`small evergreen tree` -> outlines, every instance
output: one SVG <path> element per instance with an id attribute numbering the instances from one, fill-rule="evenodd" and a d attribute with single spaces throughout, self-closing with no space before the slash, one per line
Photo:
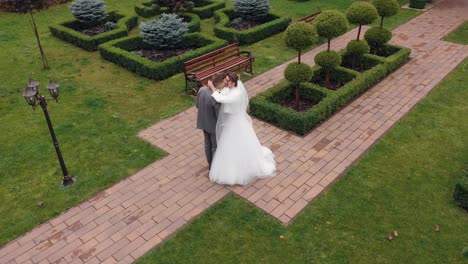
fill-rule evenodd
<path id="1" fill-rule="evenodd" d="M 369 53 L 370 49 L 370 48 L 366 41 L 362 40 L 353 40 L 348 43 L 348 44 L 346 48 L 346 54 L 352 58 L 352 69 L 353 67 L 354 69 L 356 60 L 360 60 L 364 54 Z"/>
<path id="2" fill-rule="evenodd" d="M 377 54 L 378 50 L 382 48 L 391 38 L 392 36 L 392 32 L 384 28 L 374 27 L 366 31 L 364 37 L 367 42 L 372 49 L 374 54 Z"/>
<path id="3" fill-rule="evenodd" d="M 45 0 L 10 0 L 8 4 L 15 12 L 22 14 L 29 14 L 31 24 L 37 43 L 41 56 L 44 69 L 49 69 L 48 62 L 41 43 L 36 22 L 33 15 L 34 11 L 39 11 L 46 8 L 50 5 L 50 2 Z"/>
<path id="4" fill-rule="evenodd" d="M 142 22 L 140 25 L 140 32 L 143 37 L 143 42 L 149 45 L 154 48 L 159 49 L 167 49 L 177 47 L 178 44 L 180 44 L 183 38 L 183 35 L 189 31 L 188 24 L 181 18 L 175 14 L 165 14 L 163 13 L 160 18 L 154 19 L 150 21 L 146 22 Z"/>
<path id="5" fill-rule="evenodd" d="M 70 11 L 75 18 L 84 23 L 92 23 L 102 21 L 108 17 L 105 11 L 106 7 L 103 0 L 74 0 L 69 7 Z"/>
<path id="6" fill-rule="evenodd" d="M 387 17 L 392 16 L 397 14 L 400 8 L 398 2 L 395 0 L 373 0 L 372 3 L 376 8 L 380 17 L 381 17 L 380 28 L 384 27 L 383 26 L 383 21 L 385 17 Z"/>
<path id="7" fill-rule="evenodd" d="M 294 108 L 299 111 L 300 91 L 300 83 L 310 81 L 312 77 L 313 73 L 313 72 L 310 66 L 306 64 L 302 63 L 290 63 L 286 68 L 284 72 L 285 79 L 292 83 L 295 87 L 295 104 Z"/>
<path id="8" fill-rule="evenodd" d="M 267 16 L 271 7 L 270 5 L 270 1 L 268 0 L 234 0 L 233 5 L 234 3 L 234 10 L 242 19 L 249 20 L 259 20 Z"/>
<path id="9" fill-rule="evenodd" d="M 317 34 L 314 27 L 311 24 L 303 22 L 298 22 L 290 24 L 286 30 L 283 36 L 283 38 L 287 46 L 292 48 L 298 51 L 298 63 L 301 63 L 301 51 L 306 48 L 317 42 Z"/>
<path id="10" fill-rule="evenodd" d="M 377 20 L 378 14 L 377 9 L 371 4 L 370 3 L 358 1 L 359 2 L 354 2 L 348 9 L 346 13 L 346 17 L 349 22 L 353 24 L 359 25 L 358 35 L 357 36 L 357 40 L 359 40 L 361 31 L 362 25 L 366 25 L 371 24 L 376 18 Z"/>
<path id="11" fill-rule="evenodd" d="M 330 47 L 331 39 L 335 37 L 339 36 L 345 33 L 348 29 L 349 24 L 345 16 L 341 12 L 333 10 L 329 10 L 321 13 L 315 20 L 315 25 L 318 35 L 324 37 L 328 39 L 328 46 L 327 51 L 330 51 Z"/>
<path id="12" fill-rule="evenodd" d="M 325 86 L 329 88 L 331 87 L 330 77 L 331 71 L 341 64 L 342 60 L 341 56 L 338 52 L 334 51 L 323 51 L 319 53 L 314 57 L 314 59 L 315 63 L 321 67 L 326 71 L 326 75 Z"/>

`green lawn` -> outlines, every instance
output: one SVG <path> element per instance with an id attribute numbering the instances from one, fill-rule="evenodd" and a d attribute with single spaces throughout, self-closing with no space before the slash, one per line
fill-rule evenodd
<path id="1" fill-rule="evenodd" d="M 40 36 L 52 69 L 43 72 L 33 34 L 26 16 L 0 12 L 0 131 L 0 216 L 0 246 L 105 188 L 128 176 L 165 154 L 136 137 L 136 133 L 146 127 L 181 111 L 193 105 L 193 99 L 185 94 L 183 76 L 179 74 L 167 80 L 156 82 L 139 76 L 100 58 L 98 52 L 87 52 L 55 38 L 50 34 L 47 25 L 72 18 L 66 4 L 43 11 L 36 15 Z M 66 163 L 70 172 L 77 180 L 77 185 L 65 190 L 59 188 L 61 173 L 50 138 L 48 130 L 41 110 L 32 111 L 21 95 L 29 75 L 38 80 L 44 89 L 48 77 L 57 79 L 61 85 L 60 103 L 50 102 L 49 110 Z M 295 56 L 297 52 L 286 48 L 280 34 L 244 48 L 252 51 L 257 59 L 255 70 L 257 75 Z M 348 0 L 317 0 L 306 2 L 296 2 L 280 0 L 272 0 L 272 7 L 280 13 L 296 18 L 312 13 L 320 6 L 323 10 L 331 8 L 343 10 L 352 2 Z M 399 15 L 386 20 L 386 26 L 392 28 L 416 16 L 419 12 L 402 10 Z M 107 5 L 124 13 L 133 13 L 134 1 L 106 0 Z M 213 18 L 202 21 L 203 32 L 212 32 Z M 35 206 L 38 200 L 45 202 L 43 207 Z"/>
<path id="2" fill-rule="evenodd" d="M 445 37 L 444 40 L 460 44 L 467 45 L 468 45 L 468 22 L 465 22 L 462 24 L 456 29 Z"/>
<path id="3" fill-rule="evenodd" d="M 289 227 L 285 227 L 243 199 L 232 196 L 224 199 L 170 239 L 141 259 L 138 264 L 149 263 L 466 263 L 461 254 L 462 248 L 468 246 L 468 214 L 455 205 L 452 196 L 456 178 L 468 167 L 468 110 L 466 106 L 468 74 L 468 60 L 465 60 L 446 80 L 384 136 L 382 140 L 329 189 L 309 205 Z M 384 234 L 397 229 L 400 236 L 389 242 Z M 440 233 L 434 230 L 435 225 L 440 225 Z"/>

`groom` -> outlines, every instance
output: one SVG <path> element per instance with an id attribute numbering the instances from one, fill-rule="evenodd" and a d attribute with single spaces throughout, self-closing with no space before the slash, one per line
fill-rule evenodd
<path id="1" fill-rule="evenodd" d="M 200 88 L 198 92 L 196 107 L 198 108 L 197 123 L 197 128 L 203 130 L 204 134 L 205 154 L 210 167 L 217 147 L 216 136 L 216 124 L 220 107 L 221 106 L 212 96 L 212 90 L 205 86 Z M 211 80 L 216 89 L 221 90 L 225 85 L 225 74 L 221 73 L 216 73 L 212 76 Z"/>

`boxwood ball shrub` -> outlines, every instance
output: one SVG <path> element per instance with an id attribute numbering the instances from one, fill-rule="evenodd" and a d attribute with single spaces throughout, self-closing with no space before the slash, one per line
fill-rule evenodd
<path id="1" fill-rule="evenodd" d="M 189 31 L 188 24 L 180 17 L 175 14 L 162 14 L 160 18 L 152 20 L 148 22 L 142 22 L 140 25 L 140 32 L 143 38 L 143 42 L 149 45 L 154 48 L 161 49 L 166 49 L 178 46 L 183 39 L 183 35 Z"/>
<path id="2" fill-rule="evenodd" d="M 398 4 L 397 0 L 373 0 L 372 3 L 376 8 L 378 13 L 381 18 L 380 27 L 381 29 L 383 26 L 383 21 L 385 17 L 389 17 L 397 14 L 400 8 L 399 4 Z"/>
<path id="3" fill-rule="evenodd" d="M 295 88 L 295 109 L 299 111 L 300 91 L 300 83 L 307 82 L 311 80 L 313 73 L 313 72 L 310 66 L 306 64 L 300 63 L 290 63 L 286 68 L 284 72 L 285 79 L 294 84 Z"/>
<path id="4" fill-rule="evenodd" d="M 344 14 L 338 11 L 332 10 L 328 10 L 321 13 L 315 20 L 315 25 L 318 35 L 328 39 L 328 51 L 330 51 L 330 43 L 332 38 L 339 36 L 347 32 L 349 24 Z"/>
<path id="5" fill-rule="evenodd" d="M 334 51 L 323 51 L 319 53 L 314 57 L 314 59 L 315 63 L 326 70 L 326 77 L 325 84 L 327 87 L 331 87 L 330 80 L 330 72 L 342 63 L 342 58 L 340 54 L 338 52 Z"/>
<path id="6" fill-rule="evenodd" d="M 456 184 L 453 196 L 457 204 L 457 205 L 466 210 L 468 210 L 468 173 L 465 172 L 465 174 L 458 178 L 458 180 Z"/>
<path id="7" fill-rule="evenodd" d="M 298 51 L 298 63 L 301 63 L 301 51 L 306 48 L 317 42 L 317 34 L 314 27 L 311 24 L 303 22 L 296 22 L 289 25 L 284 34 L 283 38 L 287 46 L 292 48 Z"/>
<path id="8" fill-rule="evenodd" d="M 378 13 L 376 8 L 371 4 L 367 2 L 363 2 L 359 1 L 355 2 L 347 9 L 346 13 L 346 17 L 349 22 L 356 25 L 359 25 L 358 36 L 357 34 L 357 39 L 358 41 L 360 37 L 361 29 L 362 25 L 366 25 L 371 24 L 374 20 L 378 18 Z"/>
<path id="9" fill-rule="evenodd" d="M 234 0 L 233 5 L 234 3 L 234 10 L 242 19 L 249 20 L 259 20 L 267 16 L 271 8 L 269 0 Z"/>
<path id="10" fill-rule="evenodd" d="M 352 67 L 354 68 L 356 60 L 360 60 L 364 54 L 369 53 L 370 49 L 370 47 L 366 41 L 362 40 L 351 40 L 347 45 L 346 50 L 346 54 L 352 58 Z"/>
<path id="11" fill-rule="evenodd" d="M 374 54 L 377 54 L 377 51 L 385 44 L 391 39 L 392 35 L 391 31 L 388 30 L 384 28 L 374 27 L 366 31 L 365 35 L 364 36 L 365 39 L 369 45 L 373 50 Z"/>
<path id="12" fill-rule="evenodd" d="M 69 7 L 72 14 L 75 18 L 84 23 L 92 23 L 102 21 L 108 17 L 105 11 L 106 7 L 103 0 L 74 0 Z"/>

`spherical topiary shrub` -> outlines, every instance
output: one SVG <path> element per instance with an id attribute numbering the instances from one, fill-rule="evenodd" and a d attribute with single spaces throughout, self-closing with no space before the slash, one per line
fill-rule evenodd
<path id="1" fill-rule="evenodd" d="M 295 23 L 292 23 L 286 30 L 283 36 L 283 38 L 287 46 L 292 48 L 298 51 L 298 63 L 301 63 L 301 51 L 315 43 L 316 43 L 317 39 L 317 35 L 315 29 L 311 24 L 303 22 L 299 22 Z"/>
<path id="2" fill-rule="evenodd" d="M 270 1 L 268 0 L 234 0 L 233 5 L 234 3 L 234 10 L 236 14 L 237 14 L 242 18 L 246 20 L 259 20 L 267 16 L 271 7 L 270 5 Z"/>
<path id="3" fill-rule="evenodd" d="M 313 72 L 310 66 L 306 64 L 300 63 L 290 63 L 286 68 L 284 72 L 285 79 L 294 84 L 295 86 L 295 104 L 294 108 L 299 111 L 300 93 L 300 83 L 310 81 L 313 75 Z"/>
<path id="4" fill-rule="evenodd" d="M 328 39 L 328 51 L 330 51 L 330 43 L 332 38 L 339 36 L 345 33 L 348 29 L 349 24 L 345 16 L 341 12 L 333 10 L 329 10 L 321 13 L 315 20 L 315 25 L 318 35 L 324 37 Z"/>
<path id="5" fill-rule="evenodd" d="M 346 54 L 350 56 L 352 59 L 352 68 L 355 68 L 355 62 L 361 59 L 364 54 L 369 53 L 370 49 L 370 47 L 365 40 L 351 40 L 347 45 L 346 50 Z"/>
<path id="6" fill-rule="evenodd" d="M 371 24 L 376 18 L 377 20 L 378 14 L 377 9 L 371 4 L 367 2 L 363 2 L 359 1 L 360 2 L 355 2 L 348 8 L 346 13 L 346 17 L 350 23 L 354 24 L 359 25 L 358 36 L 357 34 L 357 39 L 358 41 L 360 37 L 361 29 L 362 25 L 366 25 Z"/>
<path id="7" fill-rule="evenodd" d="M 466 210 L 468 210 L 468 175 L 466 172 L 465 175 L 461 176 L 458 180 L 456 185 L 455 188 L 453 196 L 458 206 L 465 209 Z"/>
<path id="8" fill-rule="evenodd" d="M 364 37 L 367 42 L 372 49 L 374 50 L 374 54 L 377 54 L 378 49 L 379 49 L 391 39 L 392 35 L 391 31 L 388 30 L 384 28 L 373 27 L 366 31 Z"/>
<path id="9" fill-rule="evenodd" d="M 143 42 L 149 45 L 154 48 L 159 49 L 165 49 L 177 47 L 178 44 L 182 41 L 183 35 L 189 31 L 188 24 L 180 17 L 175 14 L 162 14 L 160 18 L 152 20 L 148 22 L 142 22 L 140 25 L 140 32 L 143 38 Z"/>
<path id="10" fill-rule="evenodd" d="M 338 66 L 342 63 L 342 59 L 339 53 L 334 51 L 323 51 L 319 53 L 314 57 L 314 59 L 315 63 L 326 70 L 326 78 L 325 83 L 326 87 L 331 87 L 330 76 L 330 71 L 337 67 Z"/>
<path id="11" fill-rule="evenodd" d="M 378 13 L 381 18 L 380 28 L 384 27 L 383 26 L 383 21 L 385 17 L 387 17 L 395 15 L 398 13 L 400 7 L 397 1 L 395 0 L 373 0 L 372 3 L 376 8 Z"/>
<path id="12" fill-rule="evenodd" d="M 73 16 L 83 23 L 92 23 L 102 21 L 107 18 L 107 14 L 105 13 L 106 7 L 103 0 L 74 0 L 69 7 L 69 8 Z"/>

